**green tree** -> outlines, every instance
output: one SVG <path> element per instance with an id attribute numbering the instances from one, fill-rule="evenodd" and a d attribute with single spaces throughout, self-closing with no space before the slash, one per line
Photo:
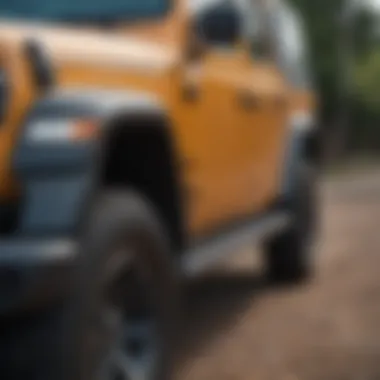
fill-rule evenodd
<path id="1" fill-rule="evenodd" d="M 355 100 L 363 109 L 372 114 L 376 113 L 380 113 L 380 49 L 378 49 L 369 54 L 357 64 L 354 75 L 355 79 Z"/>
<path id="2" fill-rule="evenodd" d="M 377 154 L 380 147 L 380 48 L 376 48 L 362 57 L 356 66 L 354 74 L 354 121 L 350 133 L 349 146 L 351 150 L 358 151 L 376 152 Z"/>
<path id="3" fill-rule="evenodd" d="M 316 1 L 304 0 L 290 0 L 300 10 L 304 18 L 308 33 L 314 73 L 318 93 L 320 98 L 321 112 L 320 118 L 321 126 L 325 127 L 329 141 L 338 141 L 341 146 L 336 150 L 344 150 L 345 140 L 352 136 L 356 136 L 358 131 L 358 125 L 361 125 L 363 120 L 367 123 L 374 120 L 373 112 L 380 104 L 379 82 L 380 76 L 380 63 L 378 53 L 371 57 L 371 53 L 376 45 L 375 27 L 378 21 L 374 15 L 363 9 L 356 12 L 351 28 L 343 29 L 342 16 L 348 0 L 320 0 Z M 349 110 L 349 119 L 342 121 L 342 116 L 345 110 Z M 348 88 L 344 84 L 344 72 L 348 72 Z M 354 81 L 351 69 L 356 72 Z M 355 69 L 356 64 L 359 60 L 359 67 Z M 347 126 L 355 131 L 347 130 Z M 352 99 L 351 92 L 355 95 Z"/>
<path id="4" fill-rule="evenodd" d="M 380 19 L 378 15 L 371 12 L 363 9 L 357 14 L 355 23 L 354 44 L 356 58 L 360 59 L 364 56 L 371 53 L 371 52 L 378 43 L 378 34 L 380 31 L 377 25 Z"/>
<path id="5" fill-rule="evenodd" d="M 292 0 L 293 4 L 300 10 L 304 18 L 308 36 L 312 61 L 312 68 L 316 82 L 317 89 L 320 95 L 321 107 L 321 115 L 322 123 L 325 124 L 330 122 L 336 110 L 339 96 L 339 84 L 338 73 L 340 72 L 339 47 L 339 19 L 343 0 L 320 0 L 316 1 L 304 0 Z"/>

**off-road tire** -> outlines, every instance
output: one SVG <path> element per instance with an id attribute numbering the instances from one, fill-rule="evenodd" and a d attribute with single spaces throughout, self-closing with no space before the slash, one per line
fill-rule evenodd
<path id="1" fill-rule="evenodd" d="M 156 313 L 159 343 L 159 366 L 150 380 L 169 380 L 171 376 L 171 352 L 176 321 L 177 291 L 177 283 L 166 235 L 157 215 L 151 205 L 137 193 L 114 190 L 109 190 L 99 198 L 89 219 L 89 223 L 84 234 L 83 245 L 83 251 L 77 269 L 77 295 L 72 316 L 74 337 L 72 351 L 72 370 L 76 379 L 81 380 L 95 380 L 97 375 L 97 366 L 103 359 L 103 354 L 107 351 L 101 339 L 94 343 L 93 336 L 98 334 L 96 322 L 102 307 L 102 283 L 101 279 L 110 260 L 118 259 L 123 266 L 123 258 L 116 258 L 111 254 L 116 245 L 124 241 L 134 245 L 137 254 L 133 258 L 144 274 L 144 279 Z M 121 282 L 119 290 L 124 291 L 123 286 L 128 290 L 129 285 Z"/>
<path id="2" fill-rule="evenodd" d="M 264 254 L 266 274 L 268 280 L 273 283 L 290 284 L 299 283 L 311 277 L 313 273 L 314 265 L 314 243 L 317 231 L 318 221 L 317 215 L 318 207 L 316 181 L 316 174 L 312 165 L 306 162 L 302 162 L 298 167 L 291 199 L 289 199 L 285 208 L 290 211 L 290 215 L 292 219 L 290 226 L 284 231 L 268 240 L 264 247 Z"/>

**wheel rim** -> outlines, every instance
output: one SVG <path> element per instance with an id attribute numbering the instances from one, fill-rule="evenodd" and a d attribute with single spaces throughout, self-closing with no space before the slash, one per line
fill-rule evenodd
<path id="1" fill-rule="evenodd" d="M 152 301 L 146 288 L 147 286 L 139 272 L 134 260 L 130 259 L 133 254 L 128 250 L 129 255 L 127 272 L 123 272 L 112 278 L 107 287 L 105 308 L 102 318 L 109 336 L 104 359 L 100 366 L 99 376 L 100 380 L 151 380 L 155 378 L 159 360 L 158 339 L 156 317 L 152 305 Z M 132 292 L 132 298 L 124 297 L 122 293 L 114 297 L 114 289 L 120 287 L 120 277 L 125 277 L 127 286 Z M 132 305 L 131 298 L 139 303 Z"/>
<path id="2" fill-rule="evenodd" d="M 125 323 L 122 333 L 115 341 L 115 343 L 110 350 L 107 360 L 106 368 L 101 376 L 105 380 L 153 380 L 156 369 L 157 357 L 157 348 L 153 337 L 152 324 L 150 321 L 141 321 Z"/>

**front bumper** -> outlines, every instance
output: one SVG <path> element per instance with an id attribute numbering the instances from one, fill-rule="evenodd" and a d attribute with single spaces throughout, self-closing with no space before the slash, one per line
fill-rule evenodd
<path id="1" fill-rule="evenodd" d="M 71 291 L 73 283 L 73 272 L 76 260 L 77 250 L 76 243 L 68 239 L 40 240 L 31 239 L 27 240 L 14 239 L 0 241 L 0 316 L 33 310 L 62 299 Z"/>

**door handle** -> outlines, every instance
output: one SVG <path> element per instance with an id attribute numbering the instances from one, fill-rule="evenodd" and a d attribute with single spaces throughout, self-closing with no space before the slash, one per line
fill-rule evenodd
<path id="1" fill-rule="evenodd" d="M 183 84 L 182 89 L 182 96 L 185 101 L 189 102 L 193 102 L 198 101 L 198 100 L 200 96 L 200 89 L 198 84 L 196 83 L 195 83 L 188 82 Z"/>
<path id="2" fill-rule="evenodd" d="M 252 91 L 248 90 L 240 90 L 238 93 L 238 101 L 241 107 L 242 107 L 247 110 L 256 109 L 260 106 L 259 105 L 260 101 L 258 96 Z"/>

